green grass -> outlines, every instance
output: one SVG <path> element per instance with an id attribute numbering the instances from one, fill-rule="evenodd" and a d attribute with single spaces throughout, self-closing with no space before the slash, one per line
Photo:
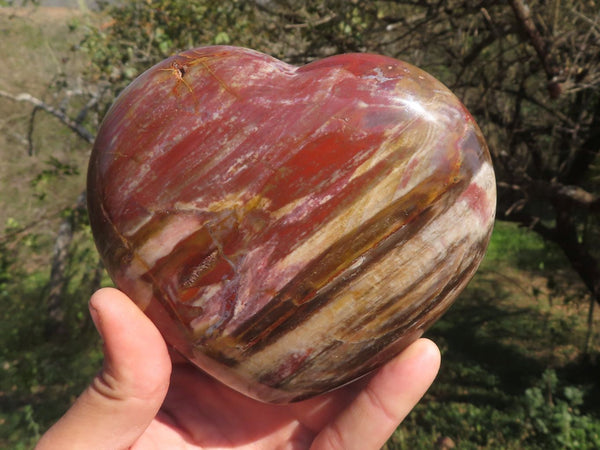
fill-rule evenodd
<path id="1" fill-rule="evenodd" d="M 512 267 L 527 270 L 540 270 L 557 268 L 565 266 L 566 262 L 560 250 L 556 245 L 546 242 L 538 235 L 514 223 L 506 222 L 497 222 L 494 229 L 493 238 L 490 243 L 484 263 L 484 267 L 497 261 L 501 261 L 510 262 Z"/>
<path id="2" fill-rule="evenodd" d="M 599 344 L 597 334 L 593 346 L 593 355 L 582 354 L 586 333 L 586 303 L 582 301 L 565 303 L 557 292 L 564 290 L 583 291 L 576 277 L 566 269 L 563 257 L 556 248 L 547 246 L 538 236 L 513 224 L 500 222 L 496 225 L 488 253 L 477 275 L 449 312 L 427 333 L 442 349 L 442 368 L 436 381 L 422 402 L 398 430 L 388 444 L 389 449 L 430 449 L 439 438 L 449 438 L 461 449 L 536 449 L 571 448 L 592 449 L 600 445 L 600 391 L 597 381 L 600 377 Z M 547 382 L 548 373 L 557 375 L 555 385 L 550 389 Z M 548 283 L 558 269 L 566 273 L 555 282 Z M 564 393 L 574 392 L 581 397 L 580 403 Z M 569 283 L 568 289 L 559 283 Z"/>

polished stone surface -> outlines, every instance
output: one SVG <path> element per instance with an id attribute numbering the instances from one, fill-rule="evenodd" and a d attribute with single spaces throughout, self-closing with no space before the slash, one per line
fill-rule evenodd
<path id="1" fill-rule="evenodd" d="M 157 325 L 169 343 L 204 370 L 243 393 L 265 401 L 284 402 L 310 397 L 351 381 L 386 362 L 421 334 L 447 309 L 473 275 L 483 257 L 493 225 L 495 209 L 495 180 L 487 147 L 475 121 L 455 96 L 432 76 L 408 64 L 382 56 L 355 54 L 335 56 L 298 68 L 250 50 L 221 46 L 195 49 L 174 56 L 145 72 L 118 97 L 102 124 L 95 143 L 88 174 L 89 217 L 99 251 L 116 285 L 133 298 Z"/>

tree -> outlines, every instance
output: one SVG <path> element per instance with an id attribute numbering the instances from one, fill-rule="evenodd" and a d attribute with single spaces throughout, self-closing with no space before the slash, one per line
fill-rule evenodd
<path id="1" fill-rule="evenodd" d="M 115 96 L 140 72 L 173 53 L 196 45 L 229 44 L 254 48 L 297 65 L 341 52 L 375 52 L 399 58 L 425 68 L 452 88 L 475 116 L 488 139 L 497 174 L 499 190 L 498 218 L 519 223 L 560 247 L 596 302 L 600 302 L 600 78 L 600 14 L 591 0 L 478 0 L 377 0 L 253 0 L 195 0 L 140 0 L 121 4 L 100 3 L 103 20 L 99 26 L 91 26 L 80 47 L 88 53 L 91 63 L 88 72 L 83 107 L 68 115 L 63 108 L 44 103 L 27 94 L 0 93 L 4 97 L 31 103 L 37 108 L 52 114 L 88 142 Z"/>
<path id="2" fill-rule="evenodd" d="M 252 47 L 297 64 L 340 52 L 376 52 L 403 59 L 423 67 L 441 79 L 458 94 L 476 117 L 488 138 L 498 177 L 499 195 L 498 218 L 520 223 L 559 246 L 596 301 L 600 303 L 600 194 L 600 57 L 600 14 L 592 0 L 517 0 L 505 1 L 427 0 L 327 0 L 302 2 L 293 0 L 217 1 L 209 0 L 192 2 L 156 0 L 106 8 L 113 21 L 87 38 L 85 46 L 91 53 L 99 77 L 121 88 L 143 69 L 175 51 L 192 46 L 214 44 L 232 44 Z"/>

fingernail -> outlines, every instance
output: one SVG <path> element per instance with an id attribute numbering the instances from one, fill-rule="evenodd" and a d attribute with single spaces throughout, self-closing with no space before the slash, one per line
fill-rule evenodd
<path id="1" fill-rule="evenodd" d="M 94 304 L 94 297 L 93 295 L 91 299 L 90 299 L 88 307 L 89 307 L 90 315 L 92 319 L 96 329 L 102 338 L 101 322 L 101 318 L 98 310 Z"/>

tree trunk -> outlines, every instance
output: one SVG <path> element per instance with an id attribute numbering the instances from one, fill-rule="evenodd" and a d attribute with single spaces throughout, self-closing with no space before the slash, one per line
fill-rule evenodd
<path id="1" fill-rule="evenodd" d="M 51 271 L 48 289 L 47 306 L 47 312 L 52 324 L 54 331 L 61 331 L 65 315 L 64 308 L 62 302 L 62 297 L 67 280 L 66 275 L 66 271 L 69 259 L 69 248 L 72 241 L 76 222 L 80 213 L 85 209 L 86 201 L 85 191 L 78 196 L 76 203 L 73 206 L 71 211 L 62 221 L 59 227 L 54 246 L 51 267 Z"/>

